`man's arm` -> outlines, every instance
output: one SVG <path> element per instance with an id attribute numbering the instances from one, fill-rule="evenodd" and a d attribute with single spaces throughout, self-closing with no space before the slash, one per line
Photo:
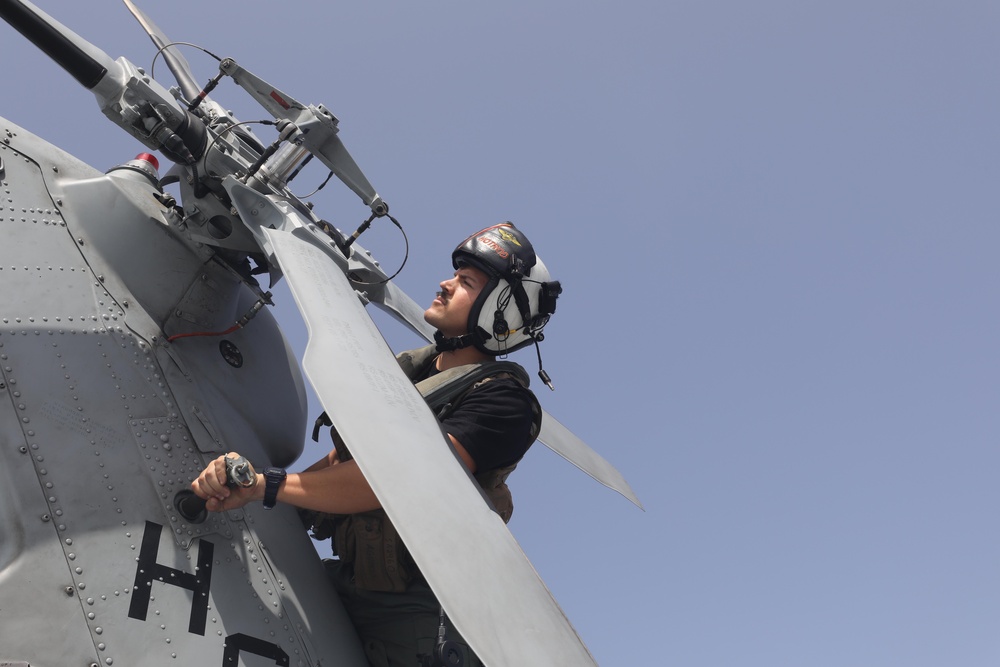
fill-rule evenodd
<path id="1" fill-rule="evenodd" d="M 377 509 L 380 504 L 354 461 L 332 465 L 332 453 L 307 470 L 299 473 L 289 473 L 279 488 L 277 500 L 303 508 L 330 513 L 347 514 Z M 257 473 L 255 482 L 250 488 L 229 488 L 226 483 L 225 455 L 212 461 L 192 483 L 191 487 L 195 494 L 207 500 L 206 507 L 209 511 L 225 511 L 242 507 L 250 502 L 262 500 L 265 492 L 265 479 L 261 473 Z M 239 457 L 238 453 L 232 452 L 227 455 L 231 458 Z"/>
<path id="2" fill-rule="evenodd" d="M 381 505 L 355 461 L 339 462 L 334 450 L 328 455 L 302 472 L 288 474 L 278 491 L 277 500 L 300 508 L 334 514 L 350 514 L 378 509 Z M 210 463 L 192 483 L 191 487 L 195 494 L 206 500 L 206 510 L 217 512 L 237 509 L 251 502 L 264 499 L 265 481 L 263 474 L 257 473 L 255 482 L 250 488 L 231 488 L 227 486 L 225 456 L 221 456 Z M 474 474 L 477 466 L 468 451 L 449 433 L 449 438 L 463 463 Z M 229 458 L 236 458 L 240 455 L 230 451 Z"/>
<path id="3" fill-rule="evenodd" d="M 309 472 L 322 469 L 330 466 L 339 464 L 341 462 L 337 454 L 337 450 L 333 449 L 329 453 L 307 468 L 306 468 L 305 472 Z"/>
<path id="4" fill-rule="evenodd" d="M 460 459 L 471 474 L 475 474 L 477 470 L 477 465 L 469 452 L 452 434 L 447 433 L 447 436 L 454 448 Z"/>

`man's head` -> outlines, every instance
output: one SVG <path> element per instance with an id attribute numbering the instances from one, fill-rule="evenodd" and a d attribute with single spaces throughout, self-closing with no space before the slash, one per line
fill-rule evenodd
<path id="1" fill-rule="evenodd" d="M 424 313 L 424 319 L 446 337 L 458 337 L 468 332 L 469 313 L 483 289 L 489 281 L 489 277 L 482 271 L 470 266 L 465 266 L 455 270 L 452 277 L 441 282 L 440 289 L 431 305 Z"/>
<path id="2" fill-rule="evenodd" d="M 502 355 L 542 339 L 541 331 L 554 311 L 561 286 L 557 281 L 551 281 L 547 269 L 536 255 L 530 242 L 512 223 L 506 222 L 475 233 L 458 246 L 452 254 L 455 277 L 441 283 L 442 292 L 425 314 L 425 319 L 439 330 L 438 349 L 453 349 L 473 345 L 482 352 L 494 356 Z"/>

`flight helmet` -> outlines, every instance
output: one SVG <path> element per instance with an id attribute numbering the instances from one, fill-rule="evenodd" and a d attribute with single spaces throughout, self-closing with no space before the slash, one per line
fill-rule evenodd
<path id="1" fill-rule="evenodd" d="M 482 230 L 470 236 L 456 248 L 452 255 L 453 265 L 456 269 L 468 265 L 483 271 L 488 277 L 488 281 L 473 305 L 469 316 L 468 333 L 456 347 L 471 344 L 484 353 L 495 356 L 501 356 L 543 339 L 542 330 L 555 310 L 557 298 L 562 290 L 560 282 L 550 280 L 550 274 L 525 235 L 509 221 Z"/>

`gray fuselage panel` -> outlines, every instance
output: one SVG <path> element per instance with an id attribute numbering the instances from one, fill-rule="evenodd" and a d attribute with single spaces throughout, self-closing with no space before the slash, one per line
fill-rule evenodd
<path id="1" fill-rule="evenodd" d="M 271 315 L 263 312 L 246 327 L 227 335 L 166 339 L 174 333 L 224 330 L 253 305 L 257 296 L 206 248 L 189 242 L 152 194 L 153 186 L 103 175 L 0 118 L 12 141 L 0 145 L 0 544 L 0 659 L 40 665 L 222 665 L 227 657 L 241 655 L 241 664 L 258 664 L 245 657 L 264 647 L 288 655 L 291 664 L 364 665 L 361 651 L 296 514 L 288 507 L 265 513 L 259 506 L 189 524 L 174 507 L 174 499 L 211 459 L 236 447 L 259 465 L 291 463 L 301 451 L 306 419 L 303 382 L 296 362 Z"/>

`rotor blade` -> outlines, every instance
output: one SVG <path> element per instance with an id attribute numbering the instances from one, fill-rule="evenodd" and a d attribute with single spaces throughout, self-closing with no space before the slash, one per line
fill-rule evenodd
<path id="1" fill-rule="evenodd" d="M 201 89 L 196 80 L 187 61 L 179 51 L 173 47 L 165 48 L 171 42 L 162 30 L 141 10 L 130 0 L 123 0 L 126 6 L 150 37 L 153 42 L 162 52 L 168 67 L 175 77 L 184 96 L 188 100 L 192 100 L 199 94 Z"/>
<path id="2" fill-rule="evenodd" d="M 542 419 L 541 432 L 537 438 L 550 449 L 561 456 L 600 483 L 624 496 L 638 507 L 644 510 L 643 506 L 627 482 L 619 471 L 551 415 L 545 412 Z"/>
<path id="3" fill-rule="evenodd" d="M 0 17 L 46 54 L 85 87 L 99 96 L 108 89 L 118 90 L 124 83 L 124 74 L 121 67 L 105 52 L 56 20 L 27 0 L 3 0 L 0 4 Z"/>
<path id="4" fill-rule="evenodd" d="M 592 657 L 499 516 L 490 509 L 473 480 L 445 440 L 437 420 L 399 366 L 347 280 L 328 255 L 333 251 L 304 228 L 287 231 L 260 227 L 291 288 L 310 335 L 302 364 L 322 403 L 430 585 L 457 628 L 486 665 L 596 665 Z"/>

